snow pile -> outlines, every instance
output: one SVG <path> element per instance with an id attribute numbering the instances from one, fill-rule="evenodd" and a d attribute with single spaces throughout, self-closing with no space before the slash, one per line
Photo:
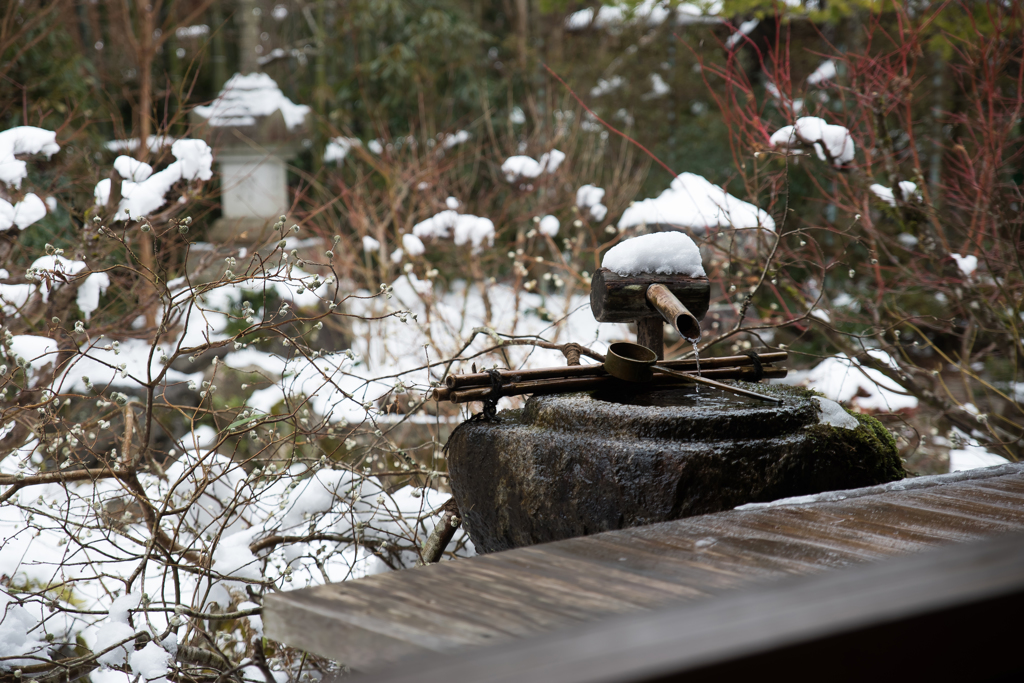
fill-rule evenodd
<path id="1" fill-rule="evenodd" d="M 896 207 L 896 202 L 893 189 L 879 184 L 873 184 L 868 188 L 874 195 L 890 206 Z M 900 181 L 898 185 L 903 201 L 908 201 L 912 197 L 916 197 L 918 201 L 922 201 L 916 183 L 909 181 Z"/>
<path id="2" fill-rule="evenodd" d="M 113 165 L 118 174 L 123 178 L 136 183 L 140 183 L 150 177 L 153 172 L 153 167 L 149 164 L 125 155 L 121 155 L 116 158 Z"/>
<path id="3" fill-rule="evenodd" d="M 503 162 L 501 169 L 507 182 L 512 183 L 520 179 L 531 179 L 536 178 L 543 174 L 550 174 L 556 172 L 566 156 L 563 152 L 554 148 L 551 152 L 543 154 L 538 161 L 529 156 L 519 155 L 510 157 Z"/>
<path id="4" fill-rule="evenodd" d="M 1010 463 L 1007 459 L 991 452 L 980 446 L 967 443 L 961 448 L 949 450 L 949 471 L 953 472 L 969 470 L 1005 464 Z"/>
<path id="5" fill-rule="evenodd" d="M 953 253 L 949 255 L 956 261 L 958 268 L 965 277 L 969 277 L 976 271 L 978 264 L 978 257 L 973 255 L 962 256 L 958 253 Z"/>
<path id="6" fill-rule="evenodd" d="M 541 218 L 538 224 L 538 229 L 541 234 L 551 237 L 557 236 L 560 228 L 560 223 L 556 216 L 548 214 Z"/>
<path id="7" fill-rule="evenodd" d="M 0 181 L 11 187 L 20 188 L 21 182 L 27 175 L 27 165 L 25 161 L 17 159 L 16 155 L 35 154 L 42 154 L 49 158 L 60 150 L 60 146 L 55 142 L 55 132 L 31 126 L 19 126 L 0 132 Z"/>
<path id="8" fill-rule="evenodd" d="M 851 162 L 855 156 L 855 146 L 849 130 L 842 126 L 829 124 L 823 119 L 816 117 L 802 117 L 792 125 L 782 127 L 771 136 L 770 143 L 773 147 L 794 153 L 800 154 L 803 147 L 812 146 L 820 160 L 830 160 L 837 167 Z"/>
<path id="9" fill-rule="evenodd" d="M 460 214 L 453 210 L 449 209 L 440 212 L 429 218 L 413 226 L 413 236 L 422 239 L 443 239 L 448 238 L 454 234 L 454 242 L 458 247 L 471 242 L 475 254 L 481 251 L 485 241 L 489 247 L 493 245 L 495 234 L 495 228 L 492 221 L 486 218 L 468 214 Z"/>
<path id="10" fill-rule="evenodd" d="M 343 161 L 352 148 L 362 146 L 360 139 L 340 136 L 331 139 L 326 146 L 323 159 L 325 163 L 335 162 L 339 164 Z"/>
<path id="11" fill-rule="evenodd" d="M 76 275 L 88 267 L 84 261 L 72 261 L 60 256 L 54 255 L 41 257 L 32 263 L 26 272 L 26 276 L 39 280 L 43 302 L 47 301 L 51 288 L 55 289 L 62 285 L 65 280 L 74 281 Z M 94 272 L 88 274 L 80 285 L 77 294 L 76 303 L 87 321 L 98 306 L 100 296 L 105 293 L 110 284 L 109 276 L 103 272 Z"/>
<path id="12" fill-rule="evenodd" d="M 607 214 L 607 207 L 601 203 L 605 194 L 605 189 L 588 184 L 578 188 L 576 195 L 576 205 L 582 210 L 587 210 L 593 220 L 600 221 L 604 220 Z"/>
<path id="13" fill-rule="evenodd" d="M 823 62 L 807 77 L 806 81 L 809 85 L 816 86 L 820 84 L 834 79 L 837 74 L 837 70 L 835 62 L 831 59 Z"/>
<path id="14" fill-rule="evenodd" d="M 5 231 L 15 226 L 23 230 L 45 217 L 47 211 L 45 202 L 34 193 L 27 193 L 22 200 L 13 205 L 4 199 L 0 197 L 0 231 Z"/>
<path id="15" fill-rule="evenodd" d="M 638 236 L 624 241 L 610 249 L 605 255 L 601 266 L 621 276 L 645 274 L 675 274 L 696 277 L 705 275 L 699 250 L 691 238 L 681 232 L 663 232 Z"/>
<path id="16" fill-rule="evenodd" d="M 121 596 L 114 600 L 108 610 L 108 620 L 94 631 L 91 647 L 94 652 L 100 652 L 133 636 L 136 631 L 128 622 L 129 611 L 138 608 L 142 599 L 142 592 L 134 592 Z M 129 648 L 134 649 L 134 644 L 130 641 L 112 649 L 97 659 L 98 663 L 108 666 L 120 666 L 125 664 L 129 655 Z"/>
<path id="17" fill-rule="evenodd" d="M 766 211 L 730 195 L 722 188 L 707 181 L 704 177 L 690 173 L 683 173 L 673 180 L 669 188 L 656 198 L 636 202 L 624 212 L 618 223 L 619 230 L 644 225 L 669 225 L 701 232 L 715 228 L 756 228 L 775 229 L 775 222 Z"/>
<path id="18" fill-rule="evenodd" d="M 862 365 L 858 360 L 840 354 L 823 361 L 811 370 L 793 371 L 780 383 L 805 386 L 823 394 L 828 398 L 841 403 L 848 403 L 861 410 L 893 412 L 904 410 L 915 410 L 918 406 L 918 398 L 904 393 L 897 383 L 879 371 Z M 895 362 L 886 352 L 876 349 L 868 351 L 868 355 L 895 369 Z"/>
<path id="19" fill-rule="evenodd" d="M 380 242 L 372 237 L 367 235 L 362 237 L 362 247 L 365 252 L 377 252 L 380 248 Z"/>
<path id="20" fill-rule="evenodd" d="M 423 243 L 415 234 L 404 234 L 402 237 L 402 242 L 403 248 L 406 254 L 413 257 L 421 255 L 426 251 Z"/>
<path id="21" fill-rule="evenodd" d="M 833 400 L 817 396 L 812 397 L 817 401 L 820 411 L 819 424 L 825 424 L 845 429 L 857 429 L 859 422 L 852 416 L 844 410 L 840 404 Z"/>
<path id="22" fill-rule="evenodd" d="M 36 636 L 43 636 L 38 627 L 40 620 L 26 609 L 15 602 L 13 597 L 0 587 L 0 671 L 38 663 L 37 657 L 45 657 L 50 645 Z M 22 659 L 26 655 L 32 657 Z"/>
<path id="23" fill-rule="evenodd" d="M 115 160 L 115 169 L 124 179 L 121 183 L 121 199 L 114 221 L 122 221 L 148 215 L 157 211 L 169 201 L 166 196 L 173 186 L 180 181 L 205 181 L 212 177 L 213 151 L 203 140 L 180 139 L 171 144 L 171 151 L 176 160 L 159 172 L 153 173 L 151 166 L 122 155 Z M 111 178 L 105 178 L 97 183 L 94 189 L 95 202 L 97 206 L 105 206 L 109 203 L 111 188 Z"/>
<path id="24" fill-rule="evenodd" d="M 150 683 L 167 683 L 166 675 L 170 669 L 169 665 L 172 658 L 170 654 L 154 641 L 150 641 L 143 649 L 135 651 L 130 655 L 129 663 L 133 672 L 141 676 L 141 680 Z"/>
<path id="25" fill-rule="evenodd" d="M 255 125 L 258 118 L 271 116 L 274 112 L 280 111 L 289 130 L 303 125 L 310 110 L 308 106 L 295 104 L 285 97 L 276 83 L 270 76 L 264 73 L 253 73 L 245 75 L 236 72 L 225 84 L 218 96 L 210 105 L 195 107 L 194 111 L 200 116 L 209 120 L 210 125 L 217 127 L 232 126 L 248 126 Z"/>

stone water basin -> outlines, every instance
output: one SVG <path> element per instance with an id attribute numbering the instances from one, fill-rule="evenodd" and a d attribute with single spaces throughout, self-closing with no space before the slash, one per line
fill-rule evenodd
<path id="1" fill-rule="evenodd" d="M 807 390 L 784 386 L 742 383 L 743 387 L 785 398 L 782 406 L 701 386 L 637 391 L 626 385 L 610 391 L 529 398 L 523 409 L 499 412 L 500 422 L 466 422 L 452 434 L 449 444 L 448 466 L 452 491 L 470 536 L 479 552 L 489 552 L 726 510 L 743 504 L 889 482 L 906 476 L 894 440 L 876 419 L 851 413 L 855 422 L 840 415 L 854 430 L 822 423 L 822 403 Z"/>

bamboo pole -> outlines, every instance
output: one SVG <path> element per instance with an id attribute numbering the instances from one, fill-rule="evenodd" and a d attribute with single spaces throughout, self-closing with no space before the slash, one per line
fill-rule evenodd
<path id="1" fill-rule="evenodd" d="M 584 377 L 554 378 L 504 384 L 500 387 L 499 396 L 511 396 L 527 394 L 540 395 L 592 390 L 621 385 L 621 381 L 607 375 Z M 434 389 L 435 400 L 448 400 L 454 403 L 462 403 L 483 400 L 491 396 L 492 387 L 488 385 L 445 390 Z M 702 369 L 701 376 L 716 380 L 727 379 L 752 380 L 758 375 L 754 369 L 741 367 Z M 687 381 L 655 371 L 652 384 L 656 386 L 679 385 L 689 385 Z M 788 374 L 785 368 L 764 367 L 760 378 L 783 378 Z"/>
<path id="2" fill-rule="evenodd" d="M 563 366 L 526 370 L 498 370 L 499 375 L 504 382 L 517 382 L 537 380 L 603 376 L 607 375 L 602 363 L 576 366 Z M 481 386 L 490 386 L 491 381 L 489 373 L 471 373 L 473 374 L 451 375 L 445 378 L 446 387 L 452 389 Z M 740 367 L 753 365 L 754 361 L 749 355 L 702 358 L 700 364 L 701 371 L 724 367 Z M 660 362 L 667 368 L 685 371 L 696 370 L 697 362 L 691 359 Z M 785 361 L 788 357 L 787 351 L 756 353 L 759 361 L 763 364 Z"/>

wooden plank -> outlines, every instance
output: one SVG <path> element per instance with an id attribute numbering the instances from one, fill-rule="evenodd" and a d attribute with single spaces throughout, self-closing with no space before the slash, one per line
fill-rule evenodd
<path id="1" fill-rule="evenodd" d="M 986 479 L 985 471 L 903 482 L 898 485 L 826 494 L 815 500 L 798 499 L 574 539 L 266 597 L 264 616 L 268 637 L 339 660 L 358 670 L 426 652 L 472 648 L 549 634 L 612 616 L 634 614 L 674 604 L 692 603 L 795 575 L 808 575 L 921 551 L 940 544 L 959 543 L 1024 528 L 1024 467 L 1006 466 Z"/>
<path id="2" fill-rule="evenodd" d="M 1024 534 L 1016 533 L 795 581 L 786 582 L 702 603 L 606 620 L 552 636 L 540 637 L 457 656 L 427 656 L 406 666 L 363 679 L 370 683 L 411 683 L 425 680 L 452 683 L 518 683 L 525 680 L 552 683 L 625 683 L 629 682 L 762 680 L 768 670 L 788 679 L 811 680 L 826 676 L 830 681 L 899 680 L 1016 680 L 1023 673 L 1016 631 L 998 625 L 1015 623 L 1024 605 Z M 934 646 L 952 639 L 957 643 L 935 656 Z"/>

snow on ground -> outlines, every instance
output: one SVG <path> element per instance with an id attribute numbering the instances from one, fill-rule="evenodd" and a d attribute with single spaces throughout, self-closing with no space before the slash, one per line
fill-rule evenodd
<path id="1" fill-rule="evenodd" d="M 797 120 L 795 124 L 782 127 L 771 136 L 770 143 L 773 147 L 793 153 L 801 153 L 803 147 L 811 146 L 820 160 L 829 160 L 837 167 L 851 162 L 855 156 L 855 145 L 849 131 L 843 126 L 829 124 L 823 119 L 816 117 L 802 117 Z"/>
<path id="2" fill-rule="evenodd" d="M 843 354 L 826 359 L 810 370 L 791 370 L 784 380 L 772 380 L 780 383 L 804 386 L 818 391 L 828 398 L 863 410 L 889 412 L 904 410 L 915 410 L 918 406 L 918 398 L 904 394 L 898 384 L 877 370 L 867 367 Z M 876 350 L 868 351 L 868 355 L 895 369 L 895 363 L 886 351 Z"/>
<path id="3" fill-rule="evenodd" d="M 613 247 L 604 255 L 602 266 L 621 276 L 645 274 L 677 274 L 695 277 L 705 276 L 699 249 L 690 237 L 680 232 L 660 232 L 636 237 L 626 240 Z"/>
<path id="4" fill-rule="evenodd" d="M 293 129 L 302 125 L 311 110 L 308 106 L 293 103 L 283 94 L 275 81 L 266 73 L 253 73 L 245 75 L 236 72 L 226 83 L 216 99 L 210 105 L 194 107 L 195 113 L 209 121 L 214 127 L 255 125 L 258 118 L 267 117 L 278 111 L 282 114 L 287 128 Z"/>
<path id="5" fill-rule="evenodd" d="M 619 230 L 645 225 L 669 225 L 681 228 L 687 228 L 701 233 L 710 228 L 756 228 L 775 229 L 775 222 L 767 212 L 737 198 L 697 174 L 683 173 L 673 180 L 669 188 L 656 198 L 652 198 L 633 203 L 623 214 L 618 223 Z"/>
<path id="6" fill-rule="evenodd" d="M 1009 463 L 1008 459 L 990 452 L 981 446 L 965 443 L 962 448 L 950 449 L 949 454 L 950 463 L 949 468 L 950 472 L 964 471 Z"/>

